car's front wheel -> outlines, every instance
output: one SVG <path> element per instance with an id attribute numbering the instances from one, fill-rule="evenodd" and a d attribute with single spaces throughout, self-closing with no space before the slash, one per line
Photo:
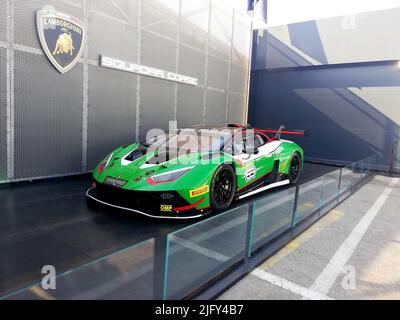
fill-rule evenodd
<path id="1" fill-rule="evenodd" d="M 236 177 L 234 169 L 229 165 L 224 164 L 217 168 L 215 172 L 211 182 L 210 195 L 210 201 L 212 209 L 219 211 L 227 209 L 231 204 L 234 198 L 236 191 Z"/>

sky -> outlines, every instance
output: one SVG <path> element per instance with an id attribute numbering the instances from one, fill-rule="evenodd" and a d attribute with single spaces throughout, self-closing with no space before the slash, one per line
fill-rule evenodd
<path id="1" fill-rule="evenodd" d="M 389 8 L 400 7 L 400 0 L 267 0 L 268 6 L 268 26 L 285 24 L 303 21 L 312 20 L 330 17 L 355 14 L 356 13 L 380 10 Z"/>

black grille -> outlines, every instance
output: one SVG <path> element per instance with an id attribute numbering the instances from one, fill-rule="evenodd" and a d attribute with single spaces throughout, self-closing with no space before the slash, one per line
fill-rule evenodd
<path id="1" fill-rule="evenodd" d="M 111 177 L 107 177 L 104 182 L 104 184 L 115 187 L 116 188 L 120 188 L 125 185 L 128 181 L 126 180 L 116 179 Z"/>

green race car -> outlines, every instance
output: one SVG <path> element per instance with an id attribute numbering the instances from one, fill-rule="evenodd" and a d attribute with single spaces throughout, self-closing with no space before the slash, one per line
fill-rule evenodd
<path id="1" fill-rule="evenodd" d="M 145 142 L 122 146 L 108 155 L 98 164 L 93 173 L 94 183 L 87 193 L 89 198 L 103 204 L 157 218 L 187 219 L 201 217 L 213 211 L 221 211 L 227 209 L 235 199 L 241 199 L 276 186 L 288 184 L 296 184 L 299 180 L 303 167 L 304 152 L 296 143 L 281 139 L 281 134 L 304 135 L 305 131 L 285 131 L 282 126 L 279 130 L 261 129 L 253 129 L 248 126 L 229 125 L 221 128 L 198 127 L 178 130 L 173 134 L 155 136 Z"/>

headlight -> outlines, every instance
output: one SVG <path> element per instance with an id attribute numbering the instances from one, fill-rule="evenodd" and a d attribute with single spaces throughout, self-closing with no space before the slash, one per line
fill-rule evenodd
<path id="1" fill-rule="evenodd" d="M 187 167 L 189 168 L 180 169 L 160 174 L 155 175 L 147 179 L 147 182 L 154 185 L 155 184 L 171 182 L 175 181 L 183 175 L 192 169 L 194 167 Z"/>
<path id="2" fill-rule="evenodd" d="M 108 165 L 112 158 L 113 154 L 112 152 L 109 156 L 108 156 L 99 164 L 98 169 L 98 173 L 102 173 L 104 170 Z"/>

